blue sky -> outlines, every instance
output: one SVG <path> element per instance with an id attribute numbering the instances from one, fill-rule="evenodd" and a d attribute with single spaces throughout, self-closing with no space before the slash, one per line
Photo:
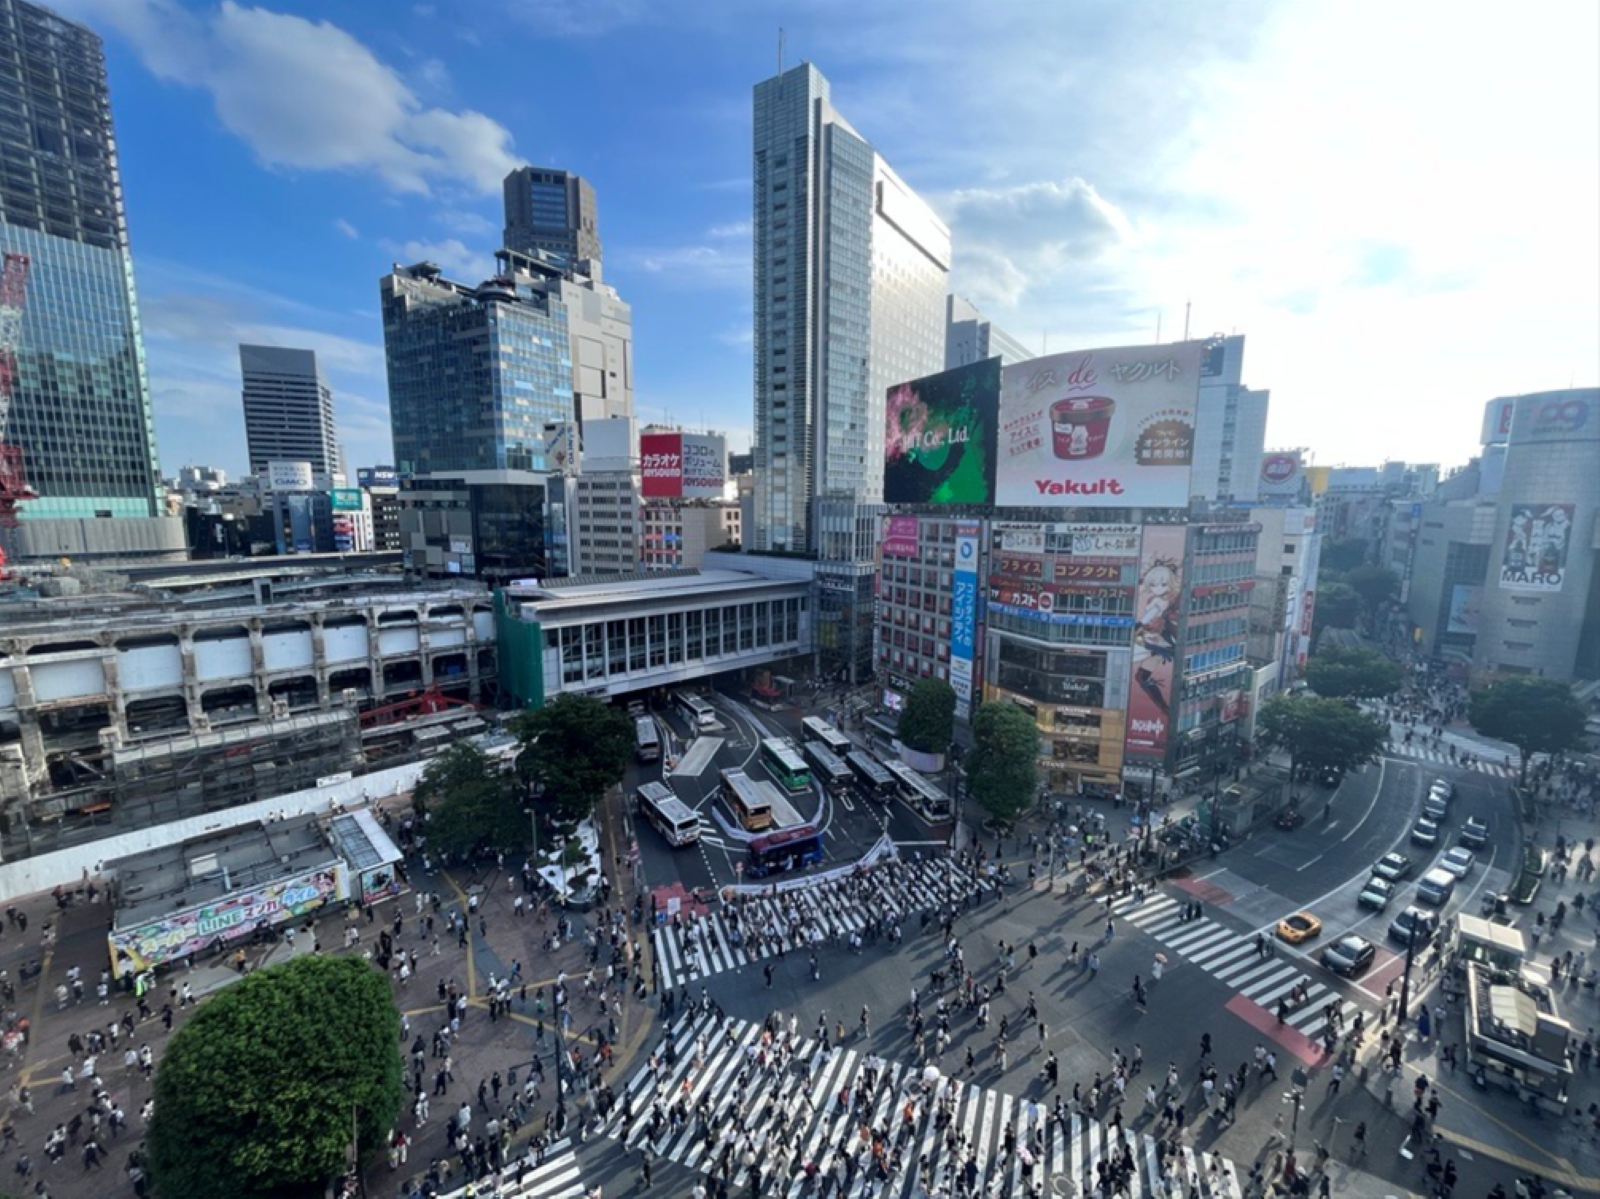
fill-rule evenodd
<path id="1" fill-rule="evenodd" d="M 752 0 L 278 0 L 262 5 L 171 0 L 56 0 L 105 38 L 164 471 L 199 462 L 239 471 L 245 460 L 236 343 L 252 341 L 316 348 L 335 388 L 339 428 L 353 466 L 390 461 L 377 281 L 393 262 L 430 258 L 469 280 L 487 274 L 500 231 L 500 177 L 522 161 L 580 171 L 597 187 L 607 277 L 634 306 L 638 415 L 724 430 L 741 449 L 750 430 L 749 89 L 777 67 L 777 27 L 786 27 L 788 63 L 810 59 L 831 79 L 834 103 L 953 227 L 954 287 L 1031 345 L 1067 349 L 1179 334 L 1189 301 L 1192 333 L 1246 332 L 1245 382 L 1273 390 L 1269 446 L 1310 446 L 1318 462 L 1463 461 L 1473 452 L 1483 402 L 1496 395 L 1600 382 L 1600 10 L 1589 0 L 1533 4 L 1113 2 Z"/>

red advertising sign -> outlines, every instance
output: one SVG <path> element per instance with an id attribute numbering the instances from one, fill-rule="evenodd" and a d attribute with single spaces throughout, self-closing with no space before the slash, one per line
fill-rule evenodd
<path id="1" fill-rule="evenodd" d="M 1057 577 L 1063 580 L 1094 581 L 1114 583 L 1119 582 L 1122 576 L 1122 565 L 1113 563 L 1059 562 L 1057 566 Z"/>
<path id="2" fill-rule="evenodd" d="M 641 473 L 641 495 L 646 498 L 680 498 L 683 494 L 683 470 L 682 435 L 678 433 L 643 434 L 640 439 Z"/>
<path id="3" fill-rule="evenodd" d="M 883 552 L 884 556 L 909 557 L 916 557 L 918 553 L 918 517 L 912 516 L 891 516 L 886 519 Z"/>

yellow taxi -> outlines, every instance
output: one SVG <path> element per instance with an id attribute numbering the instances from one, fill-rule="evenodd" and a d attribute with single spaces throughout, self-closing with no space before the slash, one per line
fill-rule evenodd
<path id="1" fill-rule="evenodd" d="M 1291 944 L 1297 944 L 1319 935 L 1322 926 L 1320 919 L 1308 912 L 1298 912 L 1281 919 L 1277 927 L 1277 934 L 1280 939 Z"/>

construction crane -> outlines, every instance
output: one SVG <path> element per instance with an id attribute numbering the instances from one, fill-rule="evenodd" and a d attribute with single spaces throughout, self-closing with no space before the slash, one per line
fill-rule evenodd
<path id="1" fill-rule="evenodd" d="M 7 252 L 0 270 L 0 529 L 14 529 L 18 523 L 17 505 L 36 496 L 26 480 L 22 448 L 7 441 L 10 413 L 17 371 L 17 357 L 31 258 L 26 254 Z M 6 559 L 4 549 L 0 546 L 0 576 L 3 576 Z"/>

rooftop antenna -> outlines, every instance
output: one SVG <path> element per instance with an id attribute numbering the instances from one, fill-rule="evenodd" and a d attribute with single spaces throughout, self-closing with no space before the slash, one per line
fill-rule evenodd
<path id="1" fill-rule="evenodd" d="M 1185 311 L 1184 331 L 1183 340 L 1188 342 L 1189 338 L 1190 322 L 1191 301 L 1186 300 Z"/>

